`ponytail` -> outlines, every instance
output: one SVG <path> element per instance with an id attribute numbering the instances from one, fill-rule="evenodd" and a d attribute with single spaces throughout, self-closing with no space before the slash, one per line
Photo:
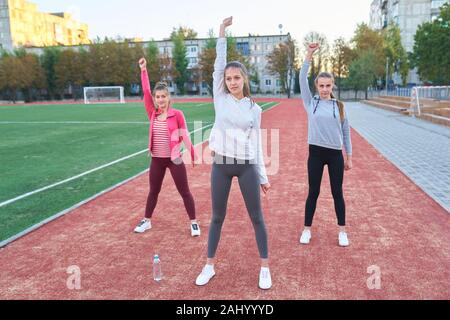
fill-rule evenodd
<path id="1" fill-rule="evenodd" d="M 341 122 L 344 122 L 345 118 L 344 109 L 344 105 L 342 101 L 336 99 L 338 105 L 339 111 Z M 333 93 L 331 93 L 331 98 L 334 99 L 335 99 L 335 97 Z"/>

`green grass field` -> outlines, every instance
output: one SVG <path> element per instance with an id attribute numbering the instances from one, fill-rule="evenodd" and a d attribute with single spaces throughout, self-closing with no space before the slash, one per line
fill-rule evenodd
<path id="1" fill-rule="evenodd" d="M 129 103 L 124 105 L 44 105 L 22 106 L 0 106 L 0 242 L 70 207 L 143 171 L 148 167 L 151 160 L 146 152 L 71 181 L 5 205 L 1 203 L 81 174 L 85 172 L 146 149 L 148 145 L 148 119 L 142 103 Z M 214 109 L 211 103 L 182 103 L 173 106 L 184 112 L 190 131 L 199 128 L 194 126 L 194 121 L 202 121 L 200 128 L 211 124 L 214 120 Z M 269 108 L 277 103 L 260 103 L 263 109 Z M 202 130 L 207 133 L 209 127 Z M 204 141 L 208 138 L 205 132 Z"/>

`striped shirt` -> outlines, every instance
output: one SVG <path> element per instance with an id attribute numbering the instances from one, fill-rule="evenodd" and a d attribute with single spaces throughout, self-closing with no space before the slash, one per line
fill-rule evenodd
<path id="1" fill-rule="evenodd" d="M 161 121 L 155 118 L 153 125 L 153 130 L 152 134 L 153 138 L 152 153 L 152 157 L 165 158 L 170 158 L 171 156 L 170 145 L 170 141 L 168 129 L 167 124 L 167 120 Z"/>

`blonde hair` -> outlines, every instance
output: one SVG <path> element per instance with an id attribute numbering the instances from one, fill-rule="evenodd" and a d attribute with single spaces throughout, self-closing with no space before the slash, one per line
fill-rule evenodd
<path id="1" fill-rule="evenodd" d="M 157 82 L 153 90 L 153 95 L 155 95 L 155 92 L 158 91 L 166 91 L 170 97 L 169 87 L 167 83 L 165 82 L 159 81 L 161 82 Z"/>
<path id="2" fill-rule="evenodd" d="M 341 122 L 344 122 L 345 118 L 344 110 L 344 106 L 343 102 L 335 98 L 335 96 L 333 92 L 331 92 L 331 97 L 332 99 L 336 99 L 338 105 Z M 333 75 L 330 73 L 326 72 L 323 72 L 319 73 L 315 80 L 316 88 L 318 84 L 318 80 L 321 78 L 331 79 L 333 81 L 333 85 L 335 83 L 335 79 Z"/>
<path id="3" fill-rule="evenodd" d="M 241 62 L 237 61 L 231 61 L 225 66 L 224 75 L 224 82 L 225 80 L 225 75 L 227 70 L 231 68 L 234 68 L 239 69 L 244 81 L 243 93 L 244 97 L 247 97 L 251 99 L 250 86 L 249 75 L 246 67 Z M 230 93 L 230 92 L 227 86 L 225 84 L 225 89 L 226 93 Z M 252 99 L 252 103 L 253 105 L 253 101 Z"/>
<path id="4" fill-rule="evenodd" d="M 171 95 L 169 89 L 169 87 L 167 83 L 162 81 L 158 82 L 157 82 L 153 90 L 153 97 L 155 97 L 156 91 L 165 91 L 167 94 L 170 101 Z M 154 104 L 156 109 L 159 109 L 156 103 Z M 169 105 L 170 107 L 170 103 L 169 101 Z"/>

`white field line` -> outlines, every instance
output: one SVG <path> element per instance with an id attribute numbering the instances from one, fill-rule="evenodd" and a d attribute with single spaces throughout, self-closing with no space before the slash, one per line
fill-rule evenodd
<path id="1" fill-rule="evenodd" d="M 148 152 L 148 148 L 135 153 L 116 160 L 98 167 L 82 173 L 78 175 L 72 177 L 55 183 L 24 194 L 9 200 L 0 203 L 0 207 L 2 207 L 22 199 L 41 192 L 66 183 L 100 170 L 118 163 L 136 156 L 146 152 Z M 199 131 L 207 128 L 212 126 L 212 123 L 208 124 L 208 125 L 193 131 L 191 134 L 193 134 Z M 261 106 L 263 107 L 270 103 L 266 103 Z M 188 123 L 194 123 L 193 121 Z"/>
<path id="2" fill-rule="evenodd" d="M 24 194 L 9 200 L 0 203 L 0 207 L 2 207 L 12 203 L 30 196 L 41 192 L 55 187 L 66 183 L 100 170 L 118 163 L 136 156 L 144 153 L 148 152 L 148 148 L 116 160 L 98 167 L 87 171 L 75 176 L 38 189 Z M 213 125 L 209 124 L 192 132 L 192 134 L 196 132 L 207 128 Z"/>

